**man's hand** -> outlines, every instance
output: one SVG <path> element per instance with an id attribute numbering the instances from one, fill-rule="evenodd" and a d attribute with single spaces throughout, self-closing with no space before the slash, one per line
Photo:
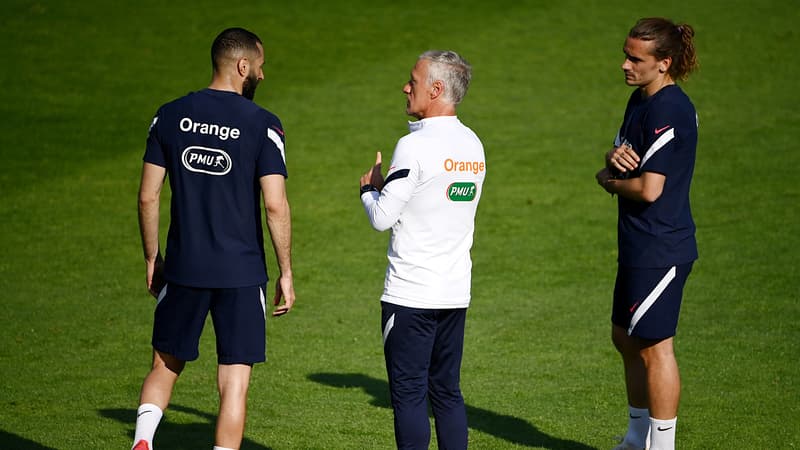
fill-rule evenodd
<path id="1" fill-rule="evenodd" d="M 384 183 L 384 179 L 382 175 L 382 157 L 381 152 L 376 152 L 376 160 L 374 166 L 361 177 L 360 182 L 360 186 L 362 187 L 368 184 L 375 186 L 379 191 L 382 190 Z"/>
<path id="2" fill-rule="evenodd" d="M 287 313 L 292 309 L 295 299 L 295 295 L 293 287 L 293 280 L 291 275 L 285 275 L 283 273 L 276 284 L 276 290 L 273 303 L 276 307 L 272 314 L 275 317 L 281 316 Z M 283 297 L 283 305 L 281 305 L 281 300 Z"/>
<path id="3" fill-rule="evenodd" d="M 640 160 L 633 148 L 626 144 L 611 149 L 606 155 L 606 167 L 610 169 L 615 169 L 621 173 L 625 173 L 636 169 Z"/>
<path id="4" fill-rule="evenodd" d="M 163 273 L 163 259 L 159 253 L 154 261 L 146 261 L 146 281 L 148 292 L 156 299 L 166 283 Z"/>
<path id="5" fill-rule="evenodd" d="M 599 185 L 608 191 L 608 182 L 612 179 L 612 175 L 611 170 L 607 167 L 602 168 L 596 175 L 596 179 Z"/>

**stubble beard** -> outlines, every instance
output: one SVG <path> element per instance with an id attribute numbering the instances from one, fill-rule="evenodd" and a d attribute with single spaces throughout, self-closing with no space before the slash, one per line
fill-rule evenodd
<path id="1" fill-rule="evenodd" d="M 257 77 L 253 74 L 249 74 L 247 78 L 244 81 L 242 88 L 242 96 L 252 101 L 254 98 L 256 89 L 258 85 L 259 81 Z"/>

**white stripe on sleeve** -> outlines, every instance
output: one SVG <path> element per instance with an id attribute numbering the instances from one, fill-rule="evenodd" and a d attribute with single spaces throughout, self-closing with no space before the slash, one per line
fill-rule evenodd
<path id="1" fill-rule="evenodd" d="M 640 167 L 643 167 L 645 164 L 653 155 L 674 138 L 674 128 L 672 128 L 665 133 L 656 140 L 647 151 L 641 162 Z"/>
<path id="2" fill-rule="evenodd" d="M 267 128 L 267 135 L 275 144 L 280 151 L 283 160 L 285 165 L 285 155 L 284 144 L 277 132 L 271 128 Z"/>

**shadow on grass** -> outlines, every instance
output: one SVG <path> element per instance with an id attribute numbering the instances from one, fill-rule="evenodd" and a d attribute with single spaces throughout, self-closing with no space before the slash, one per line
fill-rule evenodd
<path id="1" fill-rule="evenodd" d="M 0 449 L 30 450 L 56 450 L 52 447 L 48 447 L 2 430 L 0 430 Z"/>
<path id="2" fill-rule="evenodd" d="M 210 448 L 213 444 L 216 420 L 216 415 L 207 413 L 196 409 L 179 405 L 170 405 L 156 433 L 154 441 L 155 447 L 180 450 L 185 450 L 203 448 Z M 99 411 L 102 416 L 113 419 L 125 424 L 129 424 L 133 427 L 128 433 L 132 443 L 134 435 L 136 409 L 103 409 Z M 181 424 L 171 423 L 167 418 L 171 410 L 195 416 L 202 419 L 202 423 Z M 271 448 L 244 438 L 240 450 L 271 450 Z M 45 447 L 29 447 L 33 449 L 45 449 Z M 1 446 L 0 448 L 19 448 Z"/>
<path id="3" fill-rule="evenodd" d="M 466 405 L 467 416 L 469 427 L 491 435 L 517 445 L 550 449 L 569 450 L 595 450 L 595 448 L 578 442 L 562 439 L 548 435 L 538 430 L 535 426 L 524 420 L 516 417 L 501 414 L 481 408 Z M 371 396 L 370 404 L 377 407 L 390 408 L 388 382 L 360 374 L 317 373 L 307 376 L 311 381 L 338 388 L 361 388 Z"/>

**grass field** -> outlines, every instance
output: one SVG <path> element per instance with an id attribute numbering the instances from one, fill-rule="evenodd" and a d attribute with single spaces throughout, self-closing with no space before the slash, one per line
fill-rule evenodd
<path id="1" fill-rule="evenodd" d="M 627 423 L 621 364 L 609 340 L 610 297 L 615 273 L 615 204 L 592 179 L 618 127 L 628 94 L 620 69 L 624 35 L 639 16 L 664 15 L 695 25 L 701 69 L 685 86 L 700 113 L 700 141 L 692 197 L 701 257 L 688 282 L 676 346 L 684 384 L 677 439 L 681 449 L 767 449 L 800 447 L 800 232 L 798 57 L 800 12 L 793 1 L 665 2 L 518 1 L 430 3 L 306 0 L 227 5 L 217 2 L 74 2 L 9 0 L 0 15 L 4 69 L 0 71 L 0 251 L 0 449 L 128 449 L 131 443 L 139 388 L 149 366 L 153 301 L 146 293 L 136 217 L 136 195 L 147 128 L 159 104 L 206 85 L 210 79 L 209 46 L 216 33 L 231 25 L 249 27 L 265 41 L 267 63 L 256 101 L 280 116 L 287 131 L 288 187 L 293 210 L 296 308 L 288 317 L 268 321 L 268 362 L 254 369 L 244 449 L 386 449 L 394 444 L 380 342 L 379 307 L 388 234 L 371 231 L 356 195 L 358 179 L 379 149 L 388 158 L 397 139 L 406 132 L 402 87 L 418 54 L 432 47 L 460 51 L 474 66 L 473 84 L 458 115 L 484 139 L 489 171 L 475 229 L 473 304 L 468 317 L 462 375 L 473 449 L 603 449 L 612 447 Z M 211 448 L 216 407 L 213 327 L 208 324 L 198 361 L 187 366 L 155 440 L 159 449 Z"/>

